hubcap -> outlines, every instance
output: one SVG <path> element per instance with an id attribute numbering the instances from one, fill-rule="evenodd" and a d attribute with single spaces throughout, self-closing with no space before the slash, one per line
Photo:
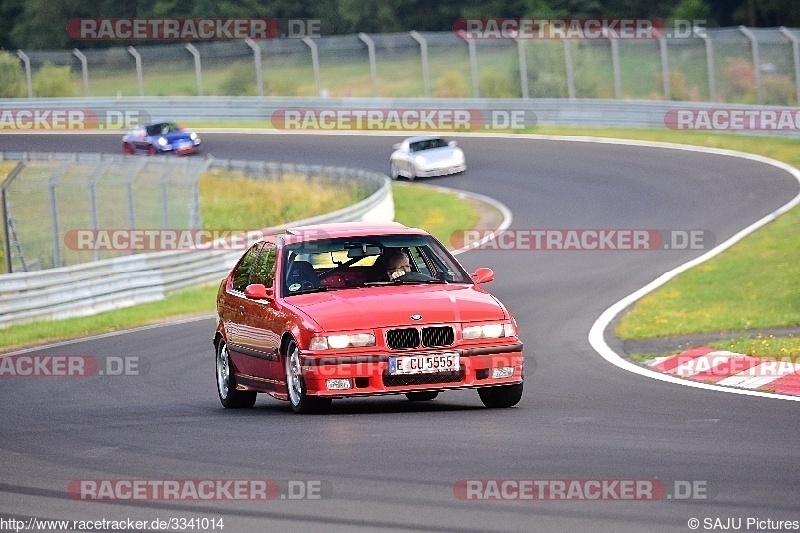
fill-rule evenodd
<path id="1" fill-rule="evenodd" d="M 223 344 L 219 351 L 217 359 L 217 381 L 219 393 L 222 398 L 226 399 L 228 395 L 229 365 L 229 355 L 226 346 Z"/>
<path id="2" fill-rule="evenodd" d="M 287 365 L 287 382 L 288 392 L 292 404 L 299 405 L 302 391 L 301 374 L 301 370 L 299 356 L 299 352 L 296 346 L 295 346 L 289 355 L 286 365 Z"/>

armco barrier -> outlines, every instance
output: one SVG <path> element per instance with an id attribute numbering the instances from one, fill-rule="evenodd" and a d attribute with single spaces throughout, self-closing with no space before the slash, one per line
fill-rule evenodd
<path id="1" fill-rule="evenodd" d="M 226 250 L 221 246 L 216 250 L 169 251 L 138 254 L 48 270 L 0 275 L 0 327 L 42 319 L 48 319 L 87 315 L 102 311 L 161 299 L 170 292 L 190 286 L 217 281 L 233 266 L 244 250 Z M 347 221 L 390 221 L 395 217 L 390 181 L 385 175 L 367 171 L 325 166 L 324 171 L 330 174 L 371 183 L 375 191 L 368 198 L 344 209 L 276 227 L 260 230 L 264 232 L 278 232 L 288 226 Z M 274 163 L 219 160 L 213 160 L 209 166 L 223 168 L 266 168 Z M 293 165 L 293 170 L 300 172 L 311 167 Z M 63 153 L 53 158 L 63 159 Z"/>
<path id="2" fill-rule="evenodd" d="M 120 98 L 56 98 L 0 99 L 0 131 L 46 131 L 52 127 L 47 119 L 38 124 L 32 117 L 37 110 L 52 117 L 53 111 L 77 113 L 74 127 L 68 128 L 62 124 L 61 128 L 74 130 L 98 125 L 105 130 L 120 131 L 151 119 L 167 118 L 182 123 L 246 126 L 250 124 L 262 126 L 272 124 L 275 128 L 306 131 L 319 130 L 381 129 L 409 135 L 424 129 L 415 125 L 431 126 L 416 117 L 410 128 L 393 128 L 386 111 L 420 110 L 434 113 L 434 129 L 441 131 L 485 128 L 496 131 L 535 126 L 667 128 L 668 113 L 680 110 L 729 110 L 752 111 L 765 110 L 766 106 L 679 101 L 532 98 L 528 99 L 474 98 L 352 98 L 268 97 L 124 97 Z M 371 110 L 382 112 L 384 120 L 378 120 L 374 128 L 356 128 L 356 114 Z M 323 119 L 315 129 L 313 121 L 303 124 L 303 120 L 281 124 L 282 113 L 288 110 Z M 447 120 L 453 112 L 466 113 L 469 118 L 468 128 L 450 126 Z M 784 109 L 797 113 L 797 107 L 767 106 L 772 110 Z M 25 111 L 23 123 L 15 125 L 14 118 Z M 102 117 L 117 117 L 107 123 L 102 123 Z M 791 133 L 797 134 L 797 127 Z"/>

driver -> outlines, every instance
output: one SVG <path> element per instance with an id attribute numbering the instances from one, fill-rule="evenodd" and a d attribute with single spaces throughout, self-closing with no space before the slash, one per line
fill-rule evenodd
<path id="1" fill-rule="evenodd" d="M 410 261 L 407 255 L 400 249 L 396 249 L 387 253 L 384 259 L 386 267 L 386 273 L 389 280 L 393 280 L 411 271 Z"/>

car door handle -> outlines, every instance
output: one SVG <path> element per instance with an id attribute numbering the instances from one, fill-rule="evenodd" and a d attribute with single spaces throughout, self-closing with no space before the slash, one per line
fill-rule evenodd
<path id="1" fill-rule="evenodd" d="M 238 309 L 240 313 L 240 314 L 244 314 L 245 310 L 244 306 L 239 306 Z"/>

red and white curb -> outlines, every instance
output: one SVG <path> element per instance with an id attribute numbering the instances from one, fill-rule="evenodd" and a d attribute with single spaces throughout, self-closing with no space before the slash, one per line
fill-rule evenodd
<path id="1" fill-rule="evenodd" d="M 719 351 L 709 347 L 699 347 L 688 350 L 676 355 L 656 358 L 646 363 L 652 369 L 663 373 L 696 381 L 731 387 L 792 395 L 800 395 L 800 364 L 779 360 L 759 358 L 726 351 Z"/>

